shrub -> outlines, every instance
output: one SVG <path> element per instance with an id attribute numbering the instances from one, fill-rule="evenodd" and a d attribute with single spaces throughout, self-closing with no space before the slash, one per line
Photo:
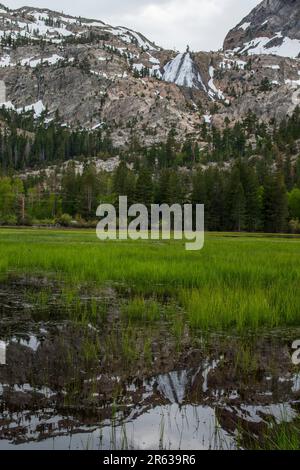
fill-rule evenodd
<path id="1" fill-rule="evenodd" d="M 57 219 L 57 223 L 62 226 L 64 227 L 68 227 L 72 226 L 72 217 L 68 214 L 63 214 Z"/>
<path id="2" fill-rule="evenodd" d="M 296 234 L 300 233 L 300 223 L 299 219 L 292 219 L 289 223 L 289 229 L 291 233 Z"/>
<path id="3" fill-rule="evenodd" d="M 17 217 L 13 215 L 9 215 L 3 216 L 0 215 L 0 225 L 6 225 L 13 226 L 17 225 Z"/>

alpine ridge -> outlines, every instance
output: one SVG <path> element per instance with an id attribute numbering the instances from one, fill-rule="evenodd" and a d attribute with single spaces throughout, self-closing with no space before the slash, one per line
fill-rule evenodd
<path id="1" fill-rule="evenodd" d="M 264 0 L 232 30 L 230 31 L 225 39 L 224 46 L 224 50 L 233 50 L 236 52 L 254 54 L 270 54 L 288 57 L 298 57 L 300 53 L 300 0 Z"/>
<path id="2" fill-rule="evenodd" d="M 147 147 L 166 141 L 170 132 L 174 133 L 179 142 L 187 136 L 203 145 L 199 131 L 203 124 L 222 129 L 228 120 L 232 125 L 246 116 L 250 108 L 264 123 L 272 119 L 279 121 L 291 114 L 300 103 L 300 66 L 298 57 L 300 50 L 300 0 L 264 0 L 226 36 L 223 50 L 209 52 L 191 51 L 189 47 L 183 52 L 163 49 L 140 33 L 124 26 L 108 25 L 100 19 L 77 18 L 67 14 L 41 8 L 25 7 L 15 10 L 0 5 L 0 106 L 8 112 L 32 114 L 34 119 L 41 121 L 47 126 L 58 116 L 62 127 L 100 133 L 110 139 L 115 148 L 126 147 L 137 141 Z"/>

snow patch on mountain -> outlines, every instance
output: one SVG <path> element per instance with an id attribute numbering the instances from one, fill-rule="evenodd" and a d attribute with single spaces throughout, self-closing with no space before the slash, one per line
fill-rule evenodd
<path id="1" fill-rule="evenodd" d="M 247 52 L 253 55 L 276 55 L 289 58 L 298 58 L 300 51 L 300 0 L 262 0 L 237 26 L 229 31 L 224 41 L 223 51 L 231 50 L 239 53 L 243 53 Z"/>
<path id="2" fill-rule="evenodd" d="M 280 70 L 280 65 L 275 65 L 275 64 L 273 65 L 266 65 L 262 67 L 270 69 L 275 70 Z"/>
<path id="3" fill-rule="evenodd" d="M 24 112 L 28 112 L 33 111 L 34 113 L 34 117 L 35 119 L 39 118 L 44 111 L 46 111 L 46 108 L 41 100 L 39 100 L 39 101 L 30 105 L 24 107 L 18 108 L 16 108 L 14 104 L 10 101 L 8 101 L 4 103 L 0 103 L 0 106 L 5 108 L 6 109 L 13 110 L 20 114 Z"/>
<path id="4" fill-rule="evenodd" d="M 123 27 L 108 27 L 103 31 L 105 31 L 116 36 L 121 40 L 129 44 L 133 43 L 137 43 L 137 45 L 141 48 L 145 50 L 159 50 L 159 48 L 155 46 L 150 42 L 141 34 L 127 28 Z"/>
<path id="5" fill-rule="evenodd" d="M 162 75 L 159 64 L 153 66 L 149 68 L 145 67 L 145 65 L 141 63 L 134 63 L 132 67 L 134 71 L 136 71 L 142 74 L 142 73 L 148 69 L 150 78 L 151 77 L 154 77 L 160 79 L 162 79 Z"/>
<path id="6" fill-rule="evenodd" d="M 300 85 L 300 79 L 298 80 L 296 80 L 286 79 L 285 82 L 286 85 L 290 85 L 296 87 L 294 86 L 299 87 Z"/>
<path id="7" fill-rule="evenodd" d="M 74 33 L 68 30 L 66 26 L 62 24 L 60 27 L 52 27 L 46 25 L 46 20 L 36 20 L 32 22 L 21 22 L 19 21 L 13 22 L 9 19 L 4 20 L 11 23 L 11 29 L 0 30 L 0 37 L 11 37 L 12 39 L 16 39 L 19 37 L 23 37 L 28 38 L 33 40 L 37 40 L 41 37 L 48 40 L 54 39 L 59 40 L 63 38 L 69 37 L 74 35 Z"/>
<path id="8" fill-rule="evenodd" d="M 236 68 L 240 70 L 244 70 L 247 64 L 248 63 L 244 61 L 239 59 L 230 59 L 225 57 L 223 60 L 223 61 L 220 62 L 219 67 L 224 70 L 230 70 L 234 68 Z"/>
<path id="9" fill-rule="evenodd" d="M 208 83 L 209 90 L 208 93 L 210 97 L 214 100 L 216 98 L 220 99 L 221 100 L 225 100 L 225 98 L 223 92 L 215 86 L 214 81 L 214 74 L 215 70 L 213 66 L 210 66 L 209 69 L 209 73 L 210 79 Z"/>
<path id="10" fill-rule="evenodd" d="M 251 22 L 246 22 L 244 23 L 239 27 L 245 31 L 251 26 Z"/>
<path id="11" fill-rule="evenodd" d="M 141 73 L 145 67 L 144 66 L 142 63 L 137 63 L 133 64 L 133 69 L 136 71 Z"/>
<path id="12" fill-rule="evenodd" d="M 155 77 L 159 79 L 162 79 L 162 74 L 160 69 L 160 65 L 153 65 L 150 69 L 150 75 L 151 77 Z"/>
<path id="13" fill-rule="evenodd" d="M 180 53 L 172 60 L 165 65 L 163 74 L 162 76 L 163 80 L 169 82 L 177 84 L 179 86 L 184 86 L 190 88 L 204 89 L 206 92 L 206 88 L 204 84 L 201 76 L 189 52 L 184 53 Z"/>
<path id="14" fill-rule="evenodd" d="M 40 117 L 43 112 L 47 110 L 46 109 L 42 101 L 40 99 L 39 101 L 31 105 L 27 106 L 24 108 L 25 112 L 33 111 L 34 113 L 34 117 L 36 118 Z M 21 107 L 19 110 L 16 111 L 21 112 L 24 110 Z"/>
<path id="15" fill-rule="evenodd" d="M 175 59 L 171 61 L 164 67 L 164 71 L 163 78 L 165 81 L 175 83 L 180 86 L 184 86 L 192 88 L 194 84 L 195 75 L 193 68 L 193 62 L 191 58 L 190 54 L 178 54 Z"/>
<path id="16" fill-rule="evenodd" d="M 57 54 L 53 54 L 52 56 L 45 58 L 37 58 L 31 57 L 22 59 L 18 64 L 13 62 L 12 63 L 11 57 L 7 54 L 0 58 L 0 68 L 11 67 L 15 67 L 19 64 L 23 67 L 28 66 L 32 68 L 35 68 L 40 65 L 45 64 L 49 65 L 50 66 L 58 64 L 60 62 L 65 60 L 65 58 Z M 74 58 L 69 58 L 68 61 L 69 63 L 74 61 Z"/>
<path id="17" fill-rule="evenodd" d="M 211 124 L 212 116 L 209 114 L 205 114 L 203 117 L 205 123 L 207 124 Z"/>
<path id="18" fill-rule="evenodd" d="M 274 37 L 259 37 L 247 43 L 245 43 L 243 48 L 238 48 L 234 49 L 234 52 L 243 53 L 247 52 L 247 53 L 252 55 L 257 54 L 267 54 L 276 55 L 284 57 L 297 58 L 300 53 L 300 40 L 296 39 L 292 39 L 288 37 L 283 37 L 282 33 L 278 32 Z M 278 39 L 282 39 L 282 44 L 269 47 L 273 41 Z"/>
<path id="19" fill-rule="evenodd" d="M 50 57 L 46 58 L 33 59 L 31 58 L 27 59 L 23 59 L 21 62 L 21 65 L 24 66 L 29 66 L 32 68 L 34 68 L 38 66 L 39 65 L 47 63 L 47 64 L 51 65 L 55 65 L 61 61 L 65 60 L 64 57 L 60 56 L 56 54 L 54 54 Z"/>
<path id="20" fill-rule="evenodd" d="M 123 27 L 119 29 L 121 29 L 128 34 L 129 32 L 129 36 L 133 36 L 134 38 L 137 42 L 139 46 L 140 47 L 146 50 L 158 50 L 158 48 L 156 47 L 147 40 L 143 35 L 132 30 L 128 30 L 127 28 L 123 28 Z"/>
<path id="21" fill-rule="evenodd" d="M 2 68 L 11 66 L 11 60 L 10 56 L 6 54 L 2 58 L 1 56 L 0 63 L 0 67 Z"/>
<path id="22" fill-rule="evenodd" d="M 160 65 L 160 60 L 150 55 L 152 54 L 148 53 L 149 57 L 149 62 L 155 65 Z"/>
<path id="23" fill-rule="evenodd" d="M 99 20 L 73 17 L 49 10 L 35 9 L 25 7 L 18 10 L 1 11 L 0 37 L 9 37 L 14 40 L 20 37 L 24 37 L 33 40 L 38 40 L 42 37 L 46 41 L 59 44 L 69 37 L 79 37 L 87 32 L 88 29 L 95 28 L 102 33 L 108 33 L 118 37 L 123 42 L 127 44 L 133 44 L 139 47 L 144 51 L 148 51 L 153 50 L 157 51 L 161 49 L 150 41 L 142 34 L 122 26 L 114 27 Z"/>

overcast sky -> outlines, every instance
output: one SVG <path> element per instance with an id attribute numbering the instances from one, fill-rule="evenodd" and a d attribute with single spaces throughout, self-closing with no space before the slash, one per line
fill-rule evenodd
<path id="1" fill-rule="evenodd" d="M 193 50 L 212 50 L 219 49 L 228 30 L 233 27 L 257 5 L 262 0 L 85 0 L 80 2 L 72 0 L 3 0 L 4 4 L 11 8 L 18 8 L 25 5 L 40 7 L 46 7 L 72 15 L 89 17 L 102 20 L 115 26 L 120 25 L 129 27 L 145 34 L 149 39 L 166 48 L 184 50 L 188 43 Z"/>

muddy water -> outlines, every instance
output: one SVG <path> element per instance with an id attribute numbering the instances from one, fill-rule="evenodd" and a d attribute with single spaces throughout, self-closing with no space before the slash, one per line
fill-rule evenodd
<path id="1" fill-rule="evenodd" d="M 191 334 L 186 324 L 180 342 L 172 333 L 172 326 L 167 320 L 144 325 L 121 322 L 115 294 L 109 290 L 97 297 L 98 309 L 105 300 L 108 306 L 105 315 L 93 315 L 94 320 L 89 322 L 87 315 L 78 315 L 78 308 L 71 301 L 67 306 L 62 303 L 60 293 L 52 286 L 47 286 L 48 295 L 36 302 L 38 292 L 32 293 L 32 286 L 38 283 L 28 281 L 0 286 L 0 360 L 0 393 L 0 449 L 193 449 L 228 449 L 247 448 L 250 438 L 259 437 L 268 427 L 298 420 L 300 412 L 300 369 L 293 366 L 291 359 L 291 343 L 300 336 L 300 330 L 277 331 L 243 335 Z M 79 305 L 89 305 L 90 297 L 83 294 Z M 39 289 L 44 283 L 40 280 Z"/>

